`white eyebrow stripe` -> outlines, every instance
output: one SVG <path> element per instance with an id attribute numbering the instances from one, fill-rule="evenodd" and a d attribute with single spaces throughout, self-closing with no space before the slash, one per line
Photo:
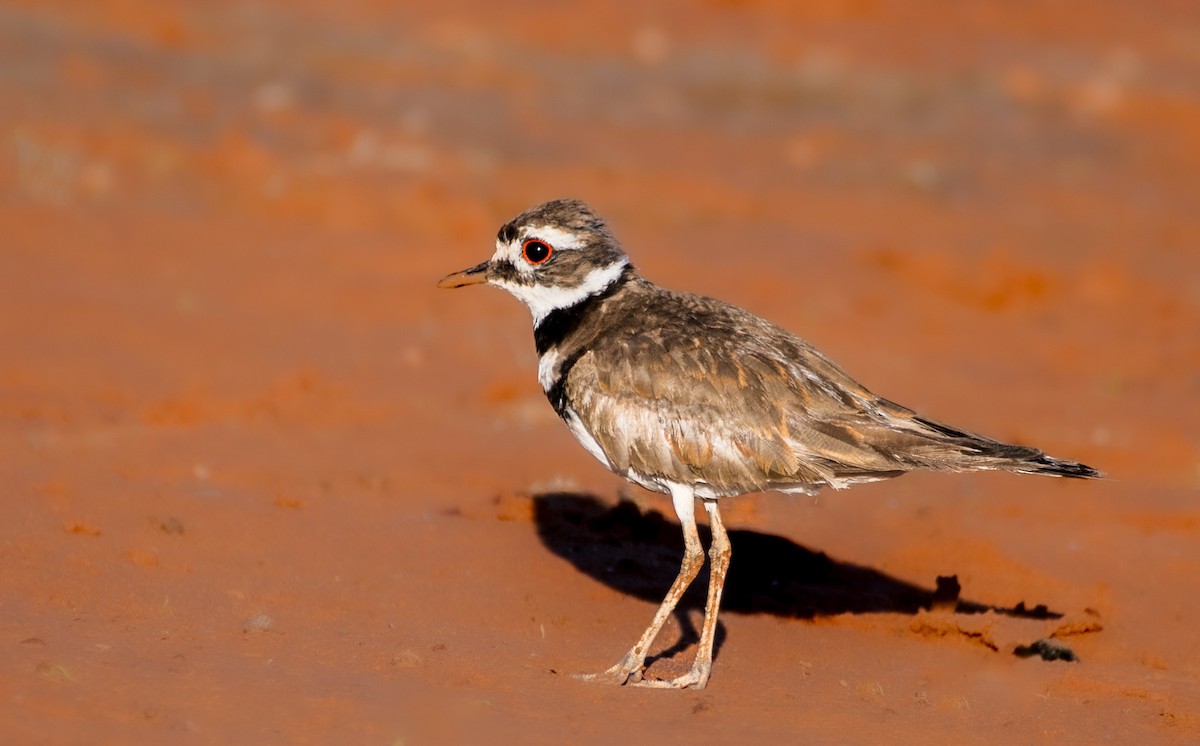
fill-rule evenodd
<path id="1" fill-rule="evenodd" d="M 522 243 L 532 238 L 540 239 L 548 243 L 556 250 L 578 250 L 584 248 L 585 244 L 580 241 L 577 233 L 546 225 L 547 226 L 531 226 L 523 230 L 521 234 Z"/>

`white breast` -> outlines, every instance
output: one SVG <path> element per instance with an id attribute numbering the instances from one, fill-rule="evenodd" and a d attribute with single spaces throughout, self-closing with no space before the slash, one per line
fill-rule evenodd
<path id="1" fill-rule="evenodd" d="M 538 372 L 538 379 L 544 391 L 548 393 L 556 380 L 558 376 L 558 368 L 561 357 L 557 349 L 553 348 L 542 355 L 539 361 Z"/>

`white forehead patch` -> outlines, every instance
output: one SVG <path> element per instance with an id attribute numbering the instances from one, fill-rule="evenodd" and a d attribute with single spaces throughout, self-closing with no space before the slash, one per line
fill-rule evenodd
<path id="1" fill-rule="evenodd" d="M 533 269 L 522 257 L 522 242 L 519 238 L 506 244 L 497 237 L 496 250 L 491 260 L 492 263 L 507 263 L 516 268 L 518 272 L 527 276 L 532 275 Z"/>

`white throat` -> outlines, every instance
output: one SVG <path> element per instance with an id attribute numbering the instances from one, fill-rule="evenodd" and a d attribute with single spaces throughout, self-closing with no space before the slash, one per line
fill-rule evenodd
<path id="1" fill-rule="evenodd" d="M 537 285 L 526 285 L 502 281 L 493 281 L 496 285 L 503 288 L 527 305 L 532 315 L 535 328 L 547 315 L 556 310 L 573 306 L 590 296 L 601 291 L 617 280 L 628 264 L 625 259 L 610 265 L 593 269 L 580 284 L 572 287 L 561 287 Z"/>

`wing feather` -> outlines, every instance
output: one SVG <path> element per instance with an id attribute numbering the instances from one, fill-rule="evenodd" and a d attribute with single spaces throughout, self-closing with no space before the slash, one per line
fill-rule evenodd
<path id="1" fill-rule="evenodd" d="M 668 481 L 706 485 L 715 496 L 771 489 L 811 492 L 825 484 L 840 488 L 856 482 L 884 479 L 936 463 L 939 468 L 990 468 L 979 458 L 1000 443 L 943 427 L 870 392 L 805 341 L 743 310 L 709 299 L 664 291 L 646 284 L 641 291 L 667 294 L 653 298 L 613 299 L 604 312 L 620 318 L 612 324 L 598 323 L 595 329 L 623 329 L 619 335 L 593 336 L 579 342 L 585 349 L 567 374 L 566 389 L 578 417 L 608 457 L 615 470 L 661 485 Z"/>

